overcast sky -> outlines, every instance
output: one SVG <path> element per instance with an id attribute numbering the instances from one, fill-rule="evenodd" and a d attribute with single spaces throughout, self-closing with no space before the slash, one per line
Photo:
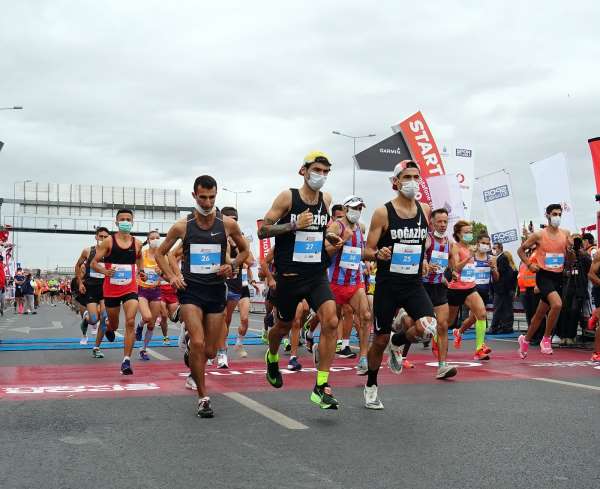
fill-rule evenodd
<path id="1" fill-rule="evenodd" d="M 539 218 L 528 163 L 562 151 L 568 156 L 578 226 L 594 222 L 594 187 L 587 138 L 600 136 L 600 43 L 598 2 L 423 2 L 418 6 L 396 1 L 282 2 L 34 1 L 2 2 L 0 21 L 0 106 L 24 105 L 25 111 L 0 111 L 0 138 L 6 145 L 0 154 L 0 196 L 11 197 L 13 182 L 29 179 L 34 181 L 176 188 L 188 197 L 195 176 L 210 172 L 222 186 L 253 192 L 239 197 L 243 227 L 250 230 L 280 189 L 301 184 L 297 171 L 305 153 L 318 148 L 330 154 L 334 166 L 326 187 L 337 201 L 352 191 L 352 141 L 331 134 L 332 129 L 354 134 L 376 133 L 381 140 L 391 134 L 390 125 L 421 109 L 437 141 L 462 142 L 476 150 L 476 176 L 505 167 L 511 172 L 520 219 Z M 32 266 L 70 265 L 90 239 L 83 237 L 25 234 L 20 238 L 22 262 Z M 393 196 L 386 175 L 359 171 L 357 193 L 365 198 L 369 212 Z M 233 195 L 221 192 L 218 204 L 233 205 Z"/>

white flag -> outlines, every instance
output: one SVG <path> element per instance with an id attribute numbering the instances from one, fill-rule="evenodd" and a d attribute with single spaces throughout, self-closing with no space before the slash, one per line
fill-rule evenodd
<path id="1" fill-rule="evenodd" d="M 470 145 L 460 144 L 438 144 L 443 162 L 446 174 L 455 174 L 460 187 L 464 210 L 464 217 L 467 221 L 471 219 L 471 215 L 474 186 L 474 176 L 475 154 Z"/>
<path id="2" fill-rule="evenodd" d="M 464 209 L 461 191 L 456 175 L 452 174 L 430 177 L 426 180 L 430 190 L 432 200 L 432 210 L 440 208 L 445 208 L 448 212 L 448 230 L 447 235 L 451 235 L 454 224 L 458 221 L 464 218 Z"/>

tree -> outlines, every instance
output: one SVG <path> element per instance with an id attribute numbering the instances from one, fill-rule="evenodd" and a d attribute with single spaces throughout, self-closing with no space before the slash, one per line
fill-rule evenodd
<path id="1" fill-rule="evenodd" d="M 479 235 L 482 234 L 486 234 L 488 233 L 486 225 L 482 223 L 475 221 L 471 222 L 474 239 L 476 240 Z"/>

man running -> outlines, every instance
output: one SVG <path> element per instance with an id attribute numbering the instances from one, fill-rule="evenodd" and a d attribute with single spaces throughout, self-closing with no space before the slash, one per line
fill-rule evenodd
<path id="1" fill-rule="evenodd" d="M 328 382 L 329 373 L 335 352 L 338 320 L 335 305 L 326 272 L 330 260 L 324 244 L 332 196 L 321 191 L 332 166 L 329 159 L 323 152 L 313 151 L 306 156 L 299 171 L 304 183 L 300 188 L 286 189 L 277 196 L 268 212 L 258 233 L 260 239 L 275 237 L 274 259 L 277 272 L 277 292 L 275 301 L 277 308 L 277 322 L 269 333 L 269 348 L 265 355 L 267 370 L 266 379 L 275 388 L 283 387 L 283 379 L 279 369 L 279 348 L 282 338 L 289 334 L 299 303 L 304 299 L 319 316 L 321 324 L 320 347 L 312 352 L 320 352 L 316 358 L 317 368 L 317 379 L 309 400 L 325 409 L 338 409 L 338 403 Z M 334 245 L 341 242 L 340 238 L 332 234 L 326 237 Z"/>
<path id="2" fill-rule="evenodd" d="M 120 209 L 116 215 L 117 231 L 103 240 L 96 248 L 96 252 L 91 262 L 91 268 L 95 271 L 104 275 L 103 288 L 103 294 L 109 322 L 106 329 L 105 336 L 112 343 L 115 339 L 115 333 L 118 329 L 121 304 L 125 317 L 124 357 L 121 366 L 121 374 L 126 375 L 134 374 L 131 365 L 131 356 L 135 341 L 135 319 L 138 309 L 138 287 L 136 278 L 146 279 L 141 258 L 142 242 L 131 235 L 133 224 L 133 211 L 126 209 Z"/>
<path id="3" fill-rule="evenodd" d="M 598 320 L 600 313 L 600 254 L 595 253 L 590 269 L 588 273 L 588 278 L 592 284 L 592 296 L 594 307 L 588 326 L 588 330 L 595 330 L 594 351 L 591 358 L 591 362 L 600 362 L 600 323 Z"/>
<path id="4" fill-rule="evenodd" d="M 88 315 L 84 317 L 82 323 L 82 334 L 87 339 L 87 330 L 90 324 L 94 328 L 100 320 L 101 326 L 96 331 L 96 343 L 92 351 L 93 358 L 104 358 L 104 354 L 100 350 L 100 346 L 106 327 L 107 314 L 104 305 L 103 290 L 104 274 L 97 272 L 91 268 L 91 263 L 96 253 L 98 246 L 111 235 L 109 231 L 106 227 L 98 227 L 95 233 L 96 245 L 89 247 L 83 249 L 75 266 L 75 269 L 81 301 L 81 305 L 85 307 Z"/>
<path id="5" fill-rule="evenodd" d="M 195 209 L 193 213 L 178 221 L 170 228 L 156 255 L 158 265 L 173 286 L 177 288 L 182 317 L 189 337 L 189 352 L 188 357 L 193 379 L 196 383 L 199 398 L 197 416 L 204 418 L 212 418 L 214 414 L 205 384 L 205 368 L 207 358 L 214 358 L 223 329 L 223 314 L 226 303 L 226 293 L 225 278 L 232 275 L 232 270 L 236 268 L 248 258 L 248 245 L 236 221 L 222 214 L 216 208 L 217 183 L 214 178 L 208 175 L 202 175 L 195 180 L 192 195 L 195 201 Z M 172 268 L 167 256 L 172 247 L 178 239 L 182 240 L 183 261 L 181 270 Z M 227 241 L 230 237 L 238 249 L 237 257 L 228 262 L 227 255 Z"/>
<path id="6" fill-rule="evenodd" d="M 410 160 L 402 160 L 394 169 L 391 181 L 398 195 L 382 207 L 377 208 L 372 216 L 364 258 L 377 261 L 376 287 L 374 297 L 374 339 L 368 353 L 368 363 L 367 380 L 364 391 L 365 407 L 369 409 L 384 409 L 383 403 L 379 400 L 377 378 L 384 351 L 388 348 L 392 371 L 399 374 L 402 370 L 402 347 L 407 341 L 411 342 L 436 333 L 436 322 L 432 303 L 426 292 L 421 279 L 425 246 L 428 233 L 428 217 L 430 210 L 428 205 L 419 203 L 415 200 L 419 190 L 420 172 L 416 163 Z M 397 310 L 402 307 L 415 321 L 415 325 L 408 330 L 396 333 L 390 338 L 393 320 Z"/>
<path id="7" fill-rule="evenodd" d="M 520 358 L 525 359 L 528 353 L 529 343 L 538 329 L 542 320 L 547 314 L 545 333 L 540 344 L 541 354 L 552 354 L 551 336 L 562 309 L 562 301 L 561 296 L 563 281 L 562 273 L 568 248 L 572 249 L 573 242 L 569 231 L 560 228 L 562 209 L 560 204 L 550 204 L 546 209 L 546 217 L 549 225 L 540 231 L 532 233 L 518 249 L 518 254 L 523 263 L 532 271 L 536 273 L 536 285 L 539 290 L 541 299 L 530 325 L 526 335 L 520 335 L 518 339 Z M 525 251 L 536 246 L 536 263 L 531 263 Z"/>
<path id="8" fill-rule="evenodd" d="M 6 277 L 4 267 L 4 258 L 2 254 L 0 254 L 0 316 L 4 316 L 4 301 L 6 286 Z"/>

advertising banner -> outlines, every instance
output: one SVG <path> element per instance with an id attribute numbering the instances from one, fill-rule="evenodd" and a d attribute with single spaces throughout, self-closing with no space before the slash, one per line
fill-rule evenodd
<path id="1" fill-rule="evenodd" d="M 360 170 L 382 171 L 391 173 L 397 163 L 403 160 L 411 159 L 411 155 L 401 133 L 391 135 L 387 138 L 356 154 L 354 157 L 355 162 Z"/>
<path id="2" fill-rule="evenodd" d="M 430 177 L 428 183 L 432 198 L 432 209 L 445 208 L 448 212 L 448 230 L 447 235 L 451 237 L 454 224 L 461 219 L 465 219 L 464 212 L 463 201 L 459 182 L 455 174 L 446 174 L 446 175 Z"/>
<path id="3" fill-rule="evenodd" d="M 270 238 L 265 238 L 267 239 L 259 239 L 259 255 L 261 260 L 264 260 L 271 248 L 271 242 Z M 263 219 L 259 219 L 258 221 L 257 219 L 257 227 L 258 231 L 262 226 L 263 222 Z"/>
<path id="4" fill-rule="evenodd" d="M 596 137 L 588 140 L 592 157 L 593 168 L 594 172 L 596 187 L 596 193 L 600 195 L 600 137 Z"/>
<path id="5" fill-rule="evenodd" d="M 460 187 L 464 211 L 464 218 L 470 221 L 472 207 L 474 184 L 475 155 L 470 145 L 460 144 L 439 144 L 440 154 L 443 159 L 444 166 L 446 174 L 455 174 Z"/>

